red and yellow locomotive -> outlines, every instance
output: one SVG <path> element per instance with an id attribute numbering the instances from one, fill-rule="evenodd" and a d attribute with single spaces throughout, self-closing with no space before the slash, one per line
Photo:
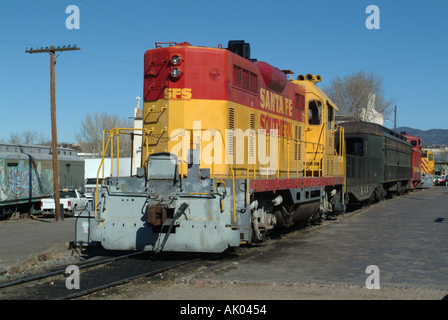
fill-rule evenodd
<path id="1" fill-rule="evenodd" d="M 95 223 L 90 228 L 91 239 L 100 242 L 107 249 L 135 249 L 177 251 L 220 252 L 231 246 L 262 240 L 265 234 L 275 227 L 286 226 L 302 220 L 318 220 L 328 213 L 344 211 L 344 134 L 338 135 L 339 141 L 335 141 L 335 133 L 338 128 L 334 121 L 336 107 L 316 84 L 321 77 L 311 75 L 299 76 L 297 80 L 287 79 L 291 71 L 278 69 L 266 63 L 250 60 L 250 46 L 242 41 L 230 41 L 227 49 L 221 48 L 196 47 L 186 43 L 156 44 L 156 48 L 146 51 L 144 62 L 144 88 L 142 162 L 136 176 L 108 178 L 95 199 Z M 118 135 L 127 131 L 116 129 Z"/>

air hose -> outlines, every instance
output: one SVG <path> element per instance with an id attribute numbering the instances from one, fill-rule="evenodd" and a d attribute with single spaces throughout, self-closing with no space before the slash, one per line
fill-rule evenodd
<path id="1" fill-rule="evenodd" d="M 175 221 L 184 213 L 186 209 L 189 205 L 185 202 L 181 204 L 178 210 L 174 216 L 171 222 L 168 230 L 160 247 L 155 250 L 155 254 L 157 254 L 161 252 L 170 234 Z"/>

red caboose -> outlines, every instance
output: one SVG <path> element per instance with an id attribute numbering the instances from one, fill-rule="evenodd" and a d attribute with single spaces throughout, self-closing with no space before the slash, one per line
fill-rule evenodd
<path id="1" fill-rule="evenodd" d="M 412 144 L 412 166 L 413 168 L 412 173 L 411 188 L 414 189 L 420 183 L 421 179 L 421 159 L 422 155 L 421 146 L 421 142 L 419 137 L 414 135 L 410 135 L 403 132 L 402 135 L 406 137 L 407 141 Z"/>

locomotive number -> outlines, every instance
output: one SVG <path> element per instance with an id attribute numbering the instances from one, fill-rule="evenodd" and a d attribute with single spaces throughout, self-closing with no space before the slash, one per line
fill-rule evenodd
<path id="1" fill-rule="evenodd" d="M 187 100 L 192 98 L 192 94 L 191 90 L 193 89 L 185 88 L 166 88 L 164 91 L 164 99 L 168 99 L 166 100 L 173 99 L 185 99 Z"/>

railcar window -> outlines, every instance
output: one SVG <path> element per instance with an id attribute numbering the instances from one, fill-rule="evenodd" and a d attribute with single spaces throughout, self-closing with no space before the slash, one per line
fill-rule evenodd
<path id="1" fill-rule="evenodd" d="M 308 120 L 310 125 L 317 125 L 321 124 L 321 102 L 319 101 L 310 101 L 309 104 Z"/>
<path id="2" fill-rule="evenodd" d="M 433 161 L 434 159 L 433 158 L 433 154 L 429 154 L 429 161 Z"/>
<path id="3" fill-rule="evenodd" d="M 363 147 L 363 139 L 361 138 L 348 138 L 350 139 L 346 139 L 346 153 L 349 155 L 359 156 L 362 157 L 364 156 Z"/>
<path id="4" fill-rule="evenodd" d="M 413 146 L 417 146 L 417 141 L 415 140 L 411 140 L 411 145 Z"/>

